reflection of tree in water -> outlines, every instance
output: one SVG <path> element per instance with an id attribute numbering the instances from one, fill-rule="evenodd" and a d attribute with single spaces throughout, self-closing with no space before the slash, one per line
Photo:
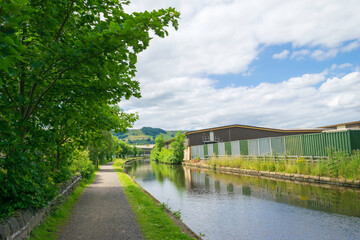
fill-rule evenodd
<path id="1" fill-rule="evenodd" d="M 213 189 L 213 191 L 206 191 L 210 192 L 220 193 L 222 184 L 226 189 L 227 193 L 233 193 L 238 191 L 234 190 L 239 188 L 238 192 L 248 196 L 290 204 L 311 209 L 342 214 L 347 215 L 360 217 L 360 193 L 359 189 L 343 188 L 332 186 L 331 187 L 323 185 L 322 186 L 309 184 L 299 184 L 292 182 L 271 180 L 262 178 L 239 175 L 226 174 L 212 171 L 207 171 L 191 168 L 185 168 L 185 172 L 190 171 L 188 175 L 192 176 L 192 185 L 196 185 L 196 188 L 200 188 L 202 184 L 204 188 L 208 189 L 209 187 Z"/>
<path id="2" fill-rule="evenodd" d="M 177 188 L 177 189 L 181 190 L 185 189 L 186 186 L 185 181 L 185 176 L 183 167 L 180 165 L 172 165 L 157 163 L 152 161 L 151 162 L 150 161 L 151 167 L 155 174 L 156 178 L 159 182 L 163 182 L 166 178 L 173 182 Z"/>

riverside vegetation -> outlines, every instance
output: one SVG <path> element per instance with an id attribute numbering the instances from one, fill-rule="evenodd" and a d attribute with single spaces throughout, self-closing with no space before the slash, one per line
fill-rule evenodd
<path id="1" fill-rule="evenodd" d="M 353 180 L 360 180 L 360 151 L 358 150 L 350 154 L 340 151 L 336 152 L 330 151 L 329 157 L 328 161 L 324 159 L 311 163 L 300 156 L 296 161 L 288 159 L 272 157 L 261 156 L 243 157 L 245 156 L 231 157 L 227 156 L 221 157 L 213 157 L 204 163 L 216 169 L 216 167 L 225 167 L 247 169 L 261 171 L 266 171 L 301 174 L 317 176 L 343 178 Z M 193 160 L 196 162 L 199 160 Z"/>
<path id="2" fill-rule="evenodd" d="M 182 131 L 179 131 L 176 135 L 173 140 L 170 144 L 170 148 L 165 148 L 165 141 L 162 135 L 159 135 L 155 140 L 155 145 L 151 152 L 150 159 L 150 160 L 164 163 L 175 164 L 179 164 L 183 161 L 184 155 L 184 151 L 185 147 L 184 145 L 185 135 L 180 132 Z"/>
<path id="3" fill-rule="evenodd" d="M 167 36 L 169 26 L 177 29 L 180 13 L 173 8 L 131 13 L 127 13 L 123 7 L 130 1 L 96 0 L 79 2 L 70 0 L 56 1 L 15 0 L 0 2 L 1 23 L 0 28 L 0 187 L 0 219 L 8 216 L 17 210 L 45 206 L 57 193 L 57 184 L 69 178 L 74 171 L 80 171 L 85 177 L 90 176 L 98 164 L 110 158 L 113 144 L 111 132 L 122 132 L 131 127 L 138 118 L 137 114 L 126 114 L 118 107 L 118 103 L 131 97 L 141 97 L 139 84 L 134 78 L 136 70 L 137 55 L 148 47 L 153 36 L 163 37 Z"/>
<path id="4" fill-rule="evenodd" d="M 137 221 L 139 224 L 144 235 L 145 239 L 193 239 L 181 231 L 180 227 L 174 224 L 172 220 L 165 212 L 166 205 L 157 203 L 151 198 L 142 191 L 139 186 L 135 184 L 127 174 L 123 173 L 124 160 L 120 159 L 117 159 L 113 166 L 117 174 L 126 196 L 136 216 Z M 176 216 L 176 217 L 180 218 L 180 211 L 175 211 L 177 212 L 173 212 Z"/>

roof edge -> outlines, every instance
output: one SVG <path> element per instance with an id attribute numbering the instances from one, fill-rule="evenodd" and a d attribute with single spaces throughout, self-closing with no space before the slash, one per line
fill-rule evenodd
<path id="1" fill-rule="evenodd" d="M 321 132 L 325 129 L 317 129 L 319 128 L 313 129 L 276 129 L 272 128 L 260 127 L 244 125 L 235 124 L 233 125 L 223 126 L 219 127 L 203 129 L 199 130 L 189 131 L 184 134 L 188 135 L 203 132 L 205 132 L 217 130 L 232 128 L 242 128 L 253 129 L 269 131 L 278 132 Z"/>

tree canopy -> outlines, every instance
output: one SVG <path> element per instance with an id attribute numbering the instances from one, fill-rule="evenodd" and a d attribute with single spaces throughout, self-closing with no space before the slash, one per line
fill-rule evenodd
<path id="1" fill-rule="evenodd" d="M 152 34 L 162 37 L 168 35 L 167 28 L 171 25 L 177 30 L 179 13 L 172 8 L 141 12 L 126 13 L 122 7 L 130 1 L 98 0 L 79 1 L 73 0 L 47 0 L 43 1 L 33 0 L 14 0 L 0 2 L 0 149 L 2 157 L 0 161 L 0 205 L 8 210 L 42 205 L 51 199 L 55 191 L 55 180 L 68 164 L 71 153 L 77 148 L 86 148 L 90 142 L 102 136 L 104 131 L 112 130 L 121 132 L 131 127 L 137 116 L 133 114 L 126 114 L 116 105 L 122 100 L 140 96 L 139 84 L 134 78 L 136 70 L 137 55 L 148 47 Z"/>

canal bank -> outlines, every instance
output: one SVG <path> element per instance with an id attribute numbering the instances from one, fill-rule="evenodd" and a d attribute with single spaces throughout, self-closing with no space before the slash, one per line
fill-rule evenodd
<path id="1" fill-rule="evenodd" d="M 192 167 L 207 169 L 219 171 L 232 174 L 241 174 L 266 178 L 292 181 L 310 183 L 333 185 L 348 187 L 360 188 L 360 180 L 353 180 L 340 178 L 336 178 L 316 176 L 300 174 L 287 173 L 266 171 L 261 171 L 248 169 L 244 169 L 225 167 L 220 167 L 216 166 L 215 168 L 212 166 L 207 165 L 205 161 L 201 161 L 196 163 L 192 163 L 188 161 L 182 163 L 182 165 Z"/>
<path id="2" fill-rule="evenodd" d="M 114 165 L 114 168 L 117 173 L 120 182 L 124 189 L 124 191 L 131 206 L 135 213 L 138 224 L 139 223 L 145 238 L 148 239 L 202 239 L 178 218 L 181 217 L 175 215 L 167 205 L 159 201 L 143 188 L 123 170 L 123 167 L 129 167 L 137 161 L 125 161 L 117 160 Z"/>
<path id="3" fill-rule="evenodd" d="M 208 169 L 195 168 L 186 166 L 157 164 L 149 161 L 138 161 L 128 167 L 128 172 L 144 189 L 161 202 L 165 203 L 174 210 L 180 210 L 183 222 L 194 231 L 205 235 L 204 239 L 267 239 L 346 239 L 351 240 L 360 238 L 360 231 L 357 227 L 360 223 L 360 193 L 357 188 L 350 188 L 331 185 L 308 183 L 299 184 L 293 181 L 261 178 L 254 176 L 248 176 L 225 173 Z"/>

